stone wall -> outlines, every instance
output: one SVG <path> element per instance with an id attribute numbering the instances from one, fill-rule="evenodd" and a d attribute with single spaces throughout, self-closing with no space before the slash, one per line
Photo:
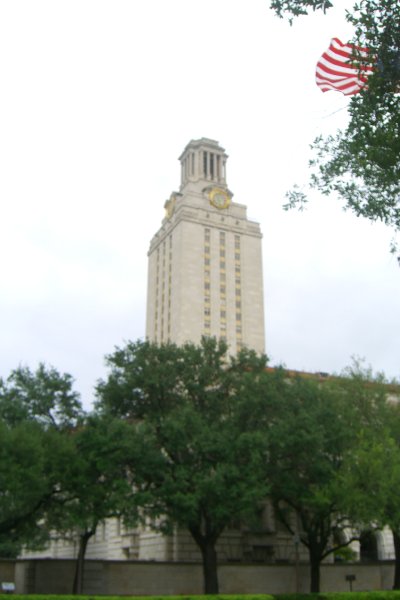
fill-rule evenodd
<path id="1" fill-rule="evenodd" d="M 125 595 L 201 594 L 203 589 L 202 578 L 202 569 L 201 564 L 166 562 L 86 560 L 83 594 Z M 309 568 L 307 564 L 296 565 L 251 565 L 250 564 L 220 564 L 219 571 L 220 592 L 225 594 L 236 593 L 256 594 L 261 593 L 289 593 L 309 591 Z M 18 560 L 15 564 L 15 581 L 17 593 L 35 593 L 58 594 L 71 593 L 75 566 L 74 560 L 37 559 L 35 560 Z M 346 577 L 354 575 L 355 579 L 351 584 L 354 591 L 392 589 L 394 569 L 393 562 L 381 562 L 374 564 L 358 564 L 324 565 L 321 569 L 321 591 L 350 591 L 350 583 Z M 8 581 L 13 581 L 12 572 L 0 563 L 0 575 Z"/>
<path id="2" fill-rule="evenodd" d="M 0 594 L 1 592 L 1 583 L 11 583 L 15 582 L 15 561 L 11 560 L 0 560 Z"/>

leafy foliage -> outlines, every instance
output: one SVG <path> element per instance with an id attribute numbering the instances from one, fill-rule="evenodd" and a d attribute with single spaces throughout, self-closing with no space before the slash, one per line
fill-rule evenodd
<path id="1" fill-rule="evenodd" d="M 253 352 L 244 351 L 235 358 L 228 358 L 226 345 L 213 339 L 204 339 L 199 347 L 189 343 L 182 347 L 172 344 L 158 346 L 149 342 L 128 343 L 125 348 L 117 350 L 108 360 L 111 372 L 107 381 L 98 386 L 99 399 L 98 408 L 104 412 L 142 422 L 141 428 L 146 444 L 141 470 L 143 482 L 150 495 L 147 510 L 152 516 L 162 516 L 157 526 L 167 532 L 174 523 L 187 528 L 201 551 L 203 556 L 206 592 L 216 592 L 217 588 L 215 543 L 233 519 L 243 518 L 256 510 L 259 502 L 265 499 L 268 489 L 264 476 L 265 442 L 262 434 L 246 416 L 249 410 L 247 402 L 268 402 L 268 396 L 254 395 L 257 381 L 265 375 L 265 357 L 259 357 Z"/>
<path id="2" fill-rule="evenodd" d="M 400 229 L 400 31 L 400 6 L 397 0 L 361 0 L 354 4 L 352 12 L 347 12 L 346 18 L 354 27 L 354 43 L 369 49 L 372 62 L 376 62 L 376 71 L 368 78 L 368 89 L 352 97 L 349 106 L 349 123 L 346 129 L 324 138 L 319 137 L 313 142 L 314 157 L 310 164 L 313 170 L 309 185 L 327 195 L 333 193 L 343 200 L 346 208 L 361 216 L 373 221 L 381 221 L 396 230 Z M 271 6 L 280 17 L 285 11 L 294 16 L 305 13 L 310 4 L 314 9 L 327 9 L 323 2 L 288 0 L 288 2 L 272 1 Z M 296 188 L 288 193 L 288 202 L 284 208 L 303 207 L 307 199 L 306 194 Z"/>
<path id="3" fill-rule="evenodd" d="M 346 208 L 350 209 L 358 216 L 362 216 L 374 221 L 378 220 L 400 230 L 400 135 L 399 131 L 400 97 L 392 93 L 379 94 L 374 92 L 371 81 L 371 89 L 353 98 L 349 107 L 350 121 L 346 130 L 324 139 L 320 137 L 314 141 L 315 158 L 310 162 L 310 166 L 316 169 L 311 178 L 311 186 L 327 194 L 334 192 L 345 201 Z"/>
<path id="4" fill-rule="evenodd" d="M 122 514 L 129 515 L 131 523 L 138 518 L 136 496 L 132 488 L 132 477 L 127 465 L 131 462 L 130 471 L 134 466 L 134 461 L 129 459 L 133 454 L 135 447 L 134 430 L 122 421 L 103 419 L 92 415 L 68 436 L 69 453 L 59 471 L 60 496 L 58 501 L 53 503 L 46 520 L 47 528 L 52 530 L 62 537 L 78 538 L 79 544 L 74 584 L 75 593 L 81 593 L 83 584 L 84 563 L 87 545 L 91 537 L 95 535 L 99 524 L 112 517 L 118 517 Z"/>
<path id="5" fill-rule="evenodd" d="M 47 537 L 47 531 L 40 524 L 56 494 L 58 489 L 58 474 L 55 465 L 63 450 L 63 446 L 58 437 L 53 431 L 45 431 L 35 423 L 21 423 L 11 429 L 0 422 L 0 543 L 8 543 L 10 548 L 14 547 L 14 553 L 19 550 L 22 543 L 32 548 L 41 544 Z"/>
<path id="6" fill-rule="evenodd" d="M 383 398 L 381 387 L 367 386 L 364 380 L 357 379 L 357 372 L 350 378 L 336 378 L 321 383 L 301 377 L 292 380 L 281 397 L 281 403 L 269 433 L 269 461 L 267 470 L 271 488 L 270 494 L 278 517 L 290 533 L 297 536 L 309 552 L 311 575 L 311 592 L 319 592 L 319 566 L 322 560 L 339 548 L 351 542 L 351 536 L 341 535 L 353 522 L 353 530 L 359 516 L 354 513 L 352 522 L 346 501 L 353 488 L 342 474 L 352 462 L 360 431 L 379 421 L 380 403 Z"/>
<path id="7" fill-rule="evenodd" d="M 61 375 L 54 369 L 41 365 L 35 373 L 26 368 L 20 368 L 12 372 L 7 381 L 0 381 L 0 546 L 6 551 L 15 554 L 20 550 L 22 544 L 33 549 L 49 538 L 46 519 L 55 502 L 61 502 L 61 490 L 60 486 L 61 474 L 69 455 L 69 442 L 66 433 L 75 424 L 82 413 L 77 394 L 72 390 L 72 378 L 68 375 Z"/>
<path id="8" fill-rule="evenodd" d="M 293 15 L 294 17 L 302 15 L 307 15 L 309 9 L 315 10 L 322 10 L 324 13 L 334 5 L 328 0 L 304 0 L 299 2 L 298 0 L 272 0 L 270 6 L 274 10 L 279 17 L 283 18 L 285 14 Z"/>
<path id="9" fill-rule="evenodd" d="M 34 421 L 46 427 L 67 428 L 75 427 L 83 415 L 78 393 L 73 390 L 73 378 L 68 374 L 60 374 L 55 368 L 40 364 L 36 371 L 32 372 L 28 367 L 20 367 L 12 372 L 5 382 L 0 379 L 0 418 L 11 425 L 26 421 Z"/>
<path id="10" fill-rule="evenodd" d="M 399 589 L 400 585 L 400 512 L 395 491 L 400 487 L 400 409 L 398 404 L 389 402 L 380 407 L 378 419 L 363 429 L 358 437 L 351 461 L 347 464 L 343 476 L 347 482 L 347 486 L 351 491 L 346 498 L 347 512 L 366 529 L 371 529 L 371 522 L 374 529 L 381 529 L 386 526 L 390 528 L 393 534 L 395 553 L 395 562 L 394 589 Z"/>

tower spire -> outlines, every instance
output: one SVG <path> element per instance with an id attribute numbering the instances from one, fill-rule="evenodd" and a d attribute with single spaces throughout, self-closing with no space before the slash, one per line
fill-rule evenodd
<path id="1" fill-rule="evenodd" d="M 202 138 L 198 140 L 191 140 L 187 145 L 179 158 L 181 165 L 181 180 L 180 191 L 182 192 L 188 184 L 193 183 L 209 184 L 214 183 L 221 187 L 226 187 L 226 162 L 228 157 L 224 150 L 217 141 L 207 138 Z"/>

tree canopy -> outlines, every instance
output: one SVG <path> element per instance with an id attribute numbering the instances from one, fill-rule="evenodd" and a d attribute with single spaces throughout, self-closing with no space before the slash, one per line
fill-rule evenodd
<path id="1" fill-rule="evenodd" d="M 328 556 L 358 538 L 359 532 L 358 526 L 362 518 L 355 498 L 360 499 L 353 486 L 351 477 L 347 477 L 349 465 L 353 465 L 360 438 L 364 431 L 375 432 L 382 426 L 385 402 L 385 388 L 378 382 L 370 384 L 360 377 L 357 370 L 353 370 L 345 376 L 330 379 L 322 382 L 299 376 L 287 382 L 268 435 L 269 460 L 267 466 L 270 494 L 277 516 L 291 534 L 297 537 L 309 552 L 311 592 L 320 591 L 320 564 Z M 354 499 L 349 510 L 350 498 Z"/>
<path id="2" fill-rule="evenodd" d="M 351 459 L 345 466 L 343 479 L 349 492 L 346 496 L 346 510 L 352 520 L 357 522 L 366 530 L 376 530 L 388 527 L 392 532 L 393 536 L 395 559 L 395 568 L 393 589 L 400 589 L 400 509 L 395 491 L 400 487 L 400 408 L 397 403 L 385 402 L 375 413 L 375 419 L 360 431 Z"/>
<path id="3" fill-rule="evenodd" d="M 60 373 L 53 367 L 40 364 L 34 372 L 27 367 L 20 367 L 12 371 L 6 381 L 0 380 L 0 418 L 10 425 L 25 421 L 33 421 L 42 425 L 46 428 L 51 427 L 62 429 L 75 427 L 84 413 L 80 401 L 80 394 L 73 389 L 74 380 L 70 374 Z"/>
<path id="4" fill-rule="evenodd" d="M 400 227 L 400 39 L 400 6 L 397 0 L 361 0 L 355 3 L 352 10 L 346 12 L 346 18 L 354 27 L 353 44 L 368 48 L 376 69 L 368 79 L 368 87 L 351 98 L 349 105 L 349 121 L 346 129 L 324 138 L 318 137 L 313 144 L 314 158 L 309 162 L 312 169 L 310 186 L 326 195 L 333 193 L 343 200 L 345 207 L 358 215 L 374 221 L 381 221 L 398 231 Z M 310 9 L 327 11 L 335 2 L 312 0 L 275 0 L 270 5 L 279 16 L 289 15 L 290 19 L 307 14 Z M 307 194 L 297 188 L 288 193 L 289 202 L 285 207 L 302 206 L 307 200 Z M 356 51 L 353 60 L 357 63 Z"/>
<path id="5" fill-rule="evenodd" d="M 18 553 L 22 545 L 35 548 L 48 537 L 48 530 L 45 524 L 47 515 L 56 500 L 61 502 L 60 491 L 60 484 L 63 462 L 68 461 L 69 445 L 68 438 L 60 433 L 76 424 L 82 413 L 78 394 L 72 390 L 73 380 L 68 374 L 63 375 L 51 367 L 40 365 L 36 372 L 32 372 L 27 368 L 19 368 L 12 372 L 6 381 L 0 381 L 0 544 L 8 555 L 13 555 Z"/>
<path id="6" fill-rule="evenodd" d="M 81 593 L 83 588 L 84 562 L 88 542 L 95 534 L 99 525 L 107 519 L 124 515 L 132 522 L 138 519 L 136 498 L 132 477 L 139 452 L 135 453 L 136 445 L 135 432 L 128 424 L 121 420 L 106 419 L 93 415 L 87 417 L 80 427 L 75 430 L 68 436 L 69 452 L 59 473 L 61 502 L 54 503 L 47 516 L 47 526 L 58 535 L 78 539 L 78 550 L 73 588 L 73 593 Z"/>
<path id="7" fill-rule="evenodd" d="M 86 545 L 101 521 L 118 515 L 129 527 L 142 519 L 147 525 L 165 534 L 185 528 L 196 543 L 203 560 L 204 588 L 207 593 L 218 592 L 217 546 L 222 534 L 239 522 L 252 531 L 267 498 L 272 503 L 277 517 L 289 533 L 308 549 L 312 591 L 318 591 L 320 561 L 346 545 L 368 527 L 391 527 L 396 551 L 395 587 L 400 586 L 400 513 L 396 504 L 400 473 L 400 414 L 398 405 L 388 403 L 388 392 L 399 395 L 399 386 L 389 386 L 382 375 L 376 376 L 356 363 L 339 377 L 319 378 L 266 368 L 266 357 L 244 349 L 236 357 L 228 357 L 226 343 L 204 338 L 200 345 L 156 345 L 149 342 L 129 342 L 108 357 L 109 377 L 98 384 L 95 412 L 85 416 L 71 387 L 72 379 L 44 366 L 35 372 L 17 370 L 0 387 L 0 555 L 15 556 L 23 545 L 35 548 L 49 539 L 49 533 L 80 540 L 74 591 L 80 591 Z"/>
<path id="8" fill-rule="evenodd" d="M 206 593 L 218 593 L 216 544 L 223 531 L 235 520 L 254 514 L 268 493 L 268 485 L 264 476 L 265 442 L 262 434 L 246 416 L 249 402 L 264 402 L 264 407 L 268 407 L 268 395 L 257 393 L 256 385 L 257 377 L 263 377 L 265 372 L 265 357 L 259 357 L 253 352 L 243 351 L 235 358 L 228 358 L 226 343 L 204 338 L 200 346 L 189 344 L 179 347 L 173 344 L 158 346 L 149 342 L 130 343 L 107 358 L 111 371 L 108 379 L 98 386 L 99 399 L 98 408 L 113 415 L 141 421 L 141 429 L 146 441 L 141 470 L 143 480 L 150 495 L 146 509 L 154 516 L 160 517 L 157 526 L 164 531 L 170 531 L 173 524 L 186 528 L 199 548 L 203 559 L 204 587 Z"/>

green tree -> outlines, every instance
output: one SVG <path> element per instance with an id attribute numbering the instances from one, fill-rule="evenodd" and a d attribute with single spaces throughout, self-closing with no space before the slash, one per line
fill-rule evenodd
<path id="1" fill-rule="evenodd" d="M 22 544 L 28 547 L 36 547 L 49 536 L 45 526 L 47 515 L 54 503 L 61 501 L 60 476 L 63 461 L 68 460 L 68 441 L 66 432 L 75 426 L 82 413 L 78 394 L 72 390 L 72 378 L 68 375 L 61 375 L 54 369 L 40 365 L 35 373 L 26 368 L 20 368 L 12 372 L 6 381 L 0 380 L 0 544 L 5 552 L 19 553 Z"/>
<path id="2" fill-rule="evenodd" d="M 361 432 L 351 460 L 346 466 L 343 475 L 347 487 L 350 491 L 346 497 L 347 510 L 353 520 L 357 520 L 361 527 L 372 529 L 381 529 L 387 526 L 392 531 L 395 551 L 395 568 L 393 589 L 400 589 L 400 509 L 397 499 L 397 495 L 400 484 L 400 409 L 397 403 L 387 401 L 380 413 L 380 418 L 367 428 L 363 428 Z M 398 396 L 400 392 L 400 386 L 386 386 L 387 391 Z"/>
<path id="3" fill-rule="evenodd" d="M 78 537 L 79 545 L 72 593 L 82 593 L 83 586 L 85 554 L 89 540 L 94 536 L 99 525 L 107 519 L 124 515 L 132 521 L 137 515 L 137 500 L 139 496 L 132 490 L 132 471 L 134 462 L 137 458 L 135 431 L 131 426 L 119 420 L 104 419 L 92 415 L 78 428 L 69 435 L 70 451 L 60 474 L 60 494 L 63 502 L 55 503 L 48 515 L 47 526 L 60 535 Z"/>
<path id="4" fill-rule="evenodd" d="M 376 65 L 376 71 L 368 78 L 368 89 L 352 97 L 349 106 L 349 120 L 347 128 L 325 138 L 319 137 L 313 143 L 314 156 L 309 165 L 313 168 L 309 185 L 327 195 L 333 193 L 343 200 L 346 208 L 373 221 L 381 221 L 396 230 L 400 229 L 400 141 L 399 133 L 400 115 L 400 6 L 397 0 L 361 0 L 354 4 L 352 11 L 346 12 L 346 18 L 354 27 L 354 44 L 369 48 L 371 57 Z M 279 16 L 290 15 L 290 19 L 296 16 L 306 14 L 309 9 L 327 11 L 334 2 L 314 0 L 275 0 L 270 4 Z M 286 207 L 301 206 L 308 200 L 304 192 L 295 189 L 288 194 L 289 201 Z M 356 50 L 353 62 L 359 64 Z"/>
<path id="5" fill-rule="evenodd" d="M 267 468 L 267 475 L 271 488 L 270 494 L 278 518 L 292 535 L 299 539 L 309 552 L 311 592 L 318 592 L 320 587 L 320 564 L 328 556 L 349 544 L 357 535 L 351 537 L 342 535 L 351 526 L 345 500 L 349 491 L 342 476 L 343 470 L 353 455 L 362 414 L 368 414 L 369 396 L 352 384 L 349 390 L 348 383 L 338 379 L 320 382 L 302 377 L 288 380 L 281 394 L 281 401 L 269 432 L 269 460 Z M 354 386 L 359 394 L 359 399 L 354 396 Z"/>
<path id="6" fill-rule="evenodd" d="M 18 496 L 21 508 L 14 501 L 13 508 L 19 526 L 10 529 L 10 518 L 4 507 L 3 513 L 9 519 L 4 522 L 3 530 L 7 540 L 14 539 L 14 553 L 19 551 L 22 543 L 34 547 L 45 544 L 52 535 L 78 535 L 79 545 L 73 591 L 78 594 L 82 589 L 86 548 L 90 539 L 96 532 L 98 525 L 106 519 L 124 513 L 132 520 L 136 507 L 127 470 L 129 448 L 130 469 L 133 464 L 134 430 L 122 422 L 100 419 L 94 415 L 85 415 L 80 403 L 79 394 L 73 390 L 73 378 L 67 374 L 60 374 L 56 369 L 41 364 L 34 372 L 24 366 L 14 370 L 6 380 L 0 382 L 0 418 L 6 434 L 12 439 L 17 438 L 21 446 L 17 462 L 11 461 L 6 453 L 12 452 L 13 442 L 3 445 L 4 482 L 8 471 L 13 474 L 9 484 L 20 490 Z"/>
<path id="7" fill-rule="evenodd" d="M 265 359 L 247 351 L 240 353 L 237 358 L 228 358 L 226 345 L 213 339 L 203 339 L 201 345 L 186 344 L 182 347 L 171 344 L 160 346 L 147 342 L 131 342 L 108 357 L 109 378 L 98 386 L 98 408 L 105 413 L 139 422 L 145 444 L 142 463 L 141 478 L 135 485 L 148 493 L 147 513 L 158 518 L 159 528 L 167 533 L 175 525 L 188 529 L 202 555 L 205 593 L 218 593 L 217 559 L 216 542 L 232 521 L 252 515 L 268 493 L 268 485 L 263 477 L 265 458 L 265 437 L 253 427 L 254 421 L 248 418 L 248 402 L 255 403 L 258 381 L 264 377 Z M 269 397 L 263 394 L 262 401 L 267 405 Z"/>
<path id="8" fill-rule="evenodd" d="M 331 8 L 334 5 L 328 0 L 271 0 L 270 6 L 276 13 L 281 18 L 288 14 L 290 19 L 294 16 L 307 15 L 310 8 L 314 11 L 317 10 L 321 10 L 325 13 L 327 9 Z"/>
<path id="9" fill-rule="evenodd" d="M 54 469 L 57 458 L 63 453 L 64 445 L 59 435 L 52 431 L 44 431 L 37 423 L 29 422 L 20 423 L 14 427 L 9 427 L 5 422 L 0 422 L 0 544 L 3 554 L 10 553 L 14 556 L 18 554 L 23 544 L 31 549 L 40 546 L 47 538 L 48 533 L 42 522 L 59 491 L 58 484 L 58 477 Z"/>
<path id="10" fill-rule="evenodd" d="M 81 404 L 79 393 L 73 390 L 74 379 L 68 373 L 61 374 L 53 367 L 41 363 L 35 371 L 31 371 L 28 367 L 20 367 L 12 371 L 6 381 L 0 380 L 0 418 L 12 425 L 24 421 L 34 421 L 47 428 L 51 427 L 59 429 L 70 429 L 75 427 L 84 414 Z"/>

